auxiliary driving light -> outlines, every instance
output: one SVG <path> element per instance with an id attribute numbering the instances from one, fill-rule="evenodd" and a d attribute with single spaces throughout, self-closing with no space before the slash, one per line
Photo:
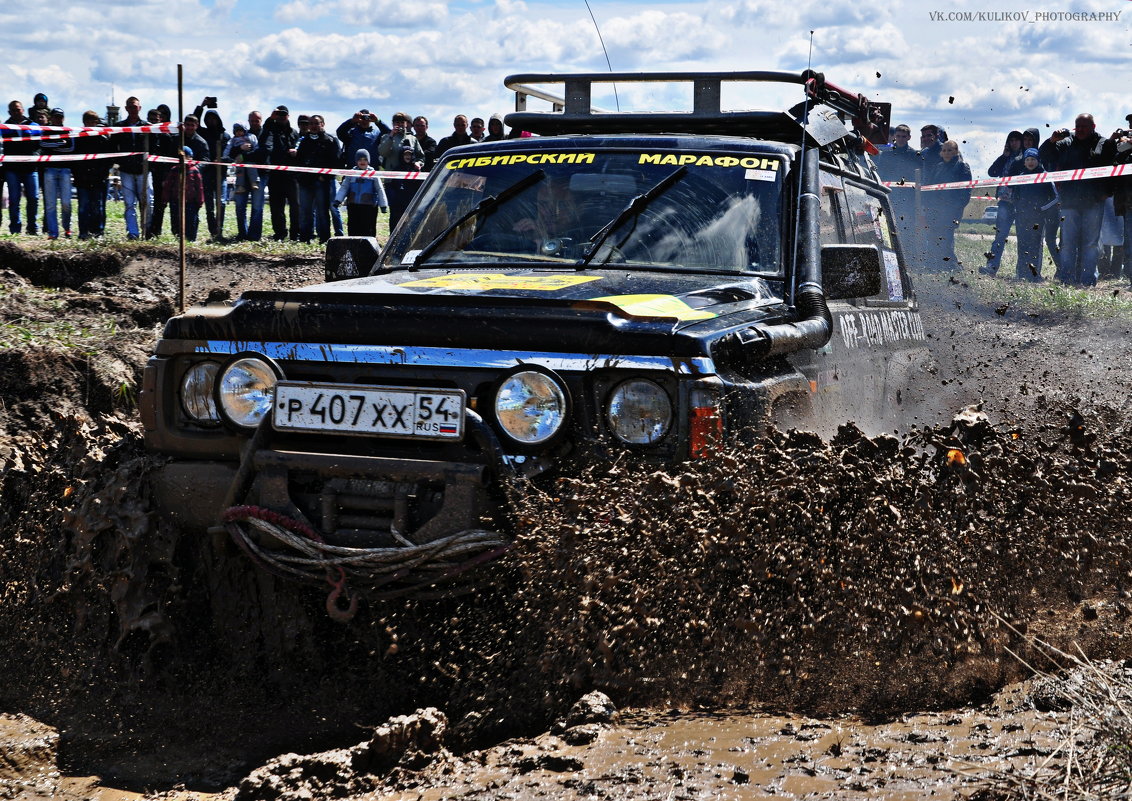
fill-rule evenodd
<path id="1" fill-rule="evenodd" d="M 502 383 L 495 398 L 495 415 L 504 433 L 518 443 L 526 445 L 538 445 L 551 439 L 561 428 L 567 416 L 567 396 L 561 385 L 549 374 L 531 370 L 525 370 L 510 375 Z"/>
<path id="2" fill-rule="evenodd" d="M 258 356 L 239 357 L 224 368 L 217 386 L 217 392 L 220 408 L 227 420 L 240 428 L 256 428 L 271 408 L 274 397 L 274 387 L 278 379 L 278 374 L 271 364 Z"/>

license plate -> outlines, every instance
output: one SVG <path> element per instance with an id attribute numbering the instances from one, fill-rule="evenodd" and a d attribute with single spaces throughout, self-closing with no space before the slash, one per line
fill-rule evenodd
<path id="1" fill-rule="evenodd" d="M 273 425 L 276 430 L 287 431 L 356 434 L 408 438 L 422 438 L 459 440 L 463 437 L 465 396 L 463 391 L 403 388 L 381 388 L 365 385 L 320 384 L 301 382 L 278 382 L 275 388 Z"/>

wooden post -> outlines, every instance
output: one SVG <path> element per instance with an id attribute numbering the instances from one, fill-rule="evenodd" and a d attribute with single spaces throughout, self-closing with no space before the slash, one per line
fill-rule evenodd
<path id="1" fill-rule="evenodd" d="M 183 65 L 179 64 L 177 68 L 178 82 L 178 113 L 180 146 L 178 150 L 179 155 L 180 185 L 180 198 L 178 212 L 179 220 L 179 309 L 182 314 L 186 307 L 186 252 L 185 207 L 187 167 L 184 150 L 185 144 L 183 125 Z"/>

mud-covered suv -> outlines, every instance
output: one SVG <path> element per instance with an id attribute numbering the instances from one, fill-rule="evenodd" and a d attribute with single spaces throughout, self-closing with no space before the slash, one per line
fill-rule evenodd
<path id="1" fill-rule="evenodd" d="M 903 385 L 925 359 L 924 335 L 883 185 L 867 155 L 869 134 L 886 127 L 875 106 L 811 73 L 756 72 L 716 74 L 513 76 L 506 83 L 523 100 L 532 85 L 565 84 L 562 109 L 510 114 L 508 124 L 533 135 L 445 152 L 379 255 L 375 240 L 342 237 L 327 245 L 327 283 L 295 290 L 247 292 L 232 304 L 204 306 L 169 320 L 146 370 L 141 405 L 149 448 L 170 457 L 154 481 L 158 501 L 177 521 L 228 533 L 259 564 L 277 573 L 385 594 L 415 591 L 445 581 L 507 549 L 510 536 L 491 515 L 503 477 L 544 475 L 575 457 L 611 458 L 625 451 L 660 463 L 710 457 L 716 447 L 778 419 L 889 421 L 899 410 Z M 688 113 L 610 113 L 590 108 L 594 83 L 643 80 L 691 83 L 695 108 Z M 729 80 L 797 84 L 799 104 L 789 111 L 722 111 L 721 86 Z"/>

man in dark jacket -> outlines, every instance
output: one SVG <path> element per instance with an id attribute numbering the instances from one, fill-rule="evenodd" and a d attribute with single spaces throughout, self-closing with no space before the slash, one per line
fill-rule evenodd
<path id="1" fill-rule="evenodd" d="M 1111 193 L 1110 180 L 1101 178 L 1058 183 L 1062 214 L 1062 237 L 1058 279 L 1066 283 L 1089 286 L 1097 284 L 1100 232 L 1103 219 L 1105 200 Z M 1058 171 L 1111 165 L 1115 162 L 1116 148 L 1114 141 L 1097 134 L 1093 116 L 1084 112 L 1076 117 L 1073 134 L 1057 142 L 1054 149 L 1056 160 L 1051 170 Z"/>
<path id="2" fill-rule="evenodd" d="M 5 177 L 7 184 L 9 201 L 9 229 L 12 234 L 21 234 L 22 224 L 20 208 L 21 194 L 26 198 L 27 226 L 27 234 L 38 235 L 38 224 L 37 220 L 39 192 L 38 172 L 33 163 L 18 163 L 12 162 L 5 165 Z M 4 153 L 8 156 L 26 156 L 39 154 L 39 141 L 21 141 L 19 131 L 5 131 Z M 24 107 L 20 101 L 14 100 L 8 104 L 9 116 L 5 123 L 16 125 L 29 125 L 31 121 L 24 113 Z"/>
<path id="3" fill-rule="evenodd" d="M 316 229 L 319 241 L 325 243 L 330 237 L 330 222 L 329 211 L 331 196 L 329 188 L 335 181 L 334 175 L 323 175 L 301 172 L 298 175 L 299 188 L 300 238 L 302 242 L 310 242 L 314 232 L 312 228 Z M 334 169 L 340 167 L 342 146 L 336 137 L 325 132 L 323 116 L 315 114 L 310 116 L 309 131 L 299 142 L 295 158 L 297 166 Z"/>
<path id="4" fill-rule="evenodd" d="M 155 190 L 153 207 L 147 227 L 146 238 L 152 238 L 161 235 L 164 223 L 164 218 L 167 205 L 164 198 L 163 186 L 169 173 L 175 166 L 170 163 L 153 162 L 149 168 Z M 179 146 L 179 134 L 174 132 L 166 133 L 152 132 L 147 135 L 149 145 L 148 152 L 152 155 L 164 157 L 176 157 Z M 159 109 L 152 109 L 147 114 L 147 120 L 151 123 L 167 122 Z"/>
<path id="5" fill-rule="evenodd" d="M 923 163 L 919 151 L 909 146 L 911 131 L 909 126 L 901 124 L 893 128 L 893 143 L 890 148 L 881 151 L 874 159 L 878 173 L 883 181 L 893 183 L 890 196 L 906 258 L 919 267 L 923 266 L 923 246 L 916 220 L 916 183 L 922 183 Z"/>
<path id="6" fill-rule="evenodd" d="M 428 118 L 422 115 L 418 115 L 413 120 L 412 125 L 414 133 L 424 153 L 424 171 L 430 171 L 436 159 L 437 141 L 428 134 L 428 127 L 429 123 Z"/>
<path id="7" fill-rule="evenodd" d="M 83 240 L 102 236 L 105 228 L 105 207 L 110 163 L 109 159 L 94 159 L 87 161 L 77 161 L 72 168 L 72 176 L 77 193 L 79 238 Z M 109 135 L 78 137 L 75 143 L 75 152 L 81 154 L 96 154 L 110 152 L 111 145 Z M 95 111 L 89 110 L 83 113 L 82 124 L 87 127 L 100 127 L 104 124 Z"/>
<path id="8" fill-rule="evenodd" d="M 933 124 L 929 124 L 921 127 L 920 140 L 920 155 L 925 169 L 930 169 L 942 160 L 940 153 L 943 142 L 947 140 L 946 134 L 941 127 Z"/>
<path id="9" fill-rule="evenodd" d="M 439 160 L 448 149 L 462 145 L 469 144 L 473 141 L 468 132 L 468 118 L 464 115 L 457 115 L 454 119 L 453 125 L 454 129 L 452 134 L 441 139 L 437 146 L 435 156 L 435 160 Z"/>
<path id="10" fill-rule="evenodd" d="M 1114 206 L 1117 214 L 1123 216 L 1123 263 L 1126 277 L 1132 279 L 1132 167 L 1122 176 L 1114 180 Z M 1132 130 L 1119 128 L 1112 137 L 1116 149 L 1115 165 L 1132 165 Z M 1132 127 L 1132 113 L 1126 116 L 1126 122 Z"/>
<path id="11" fill-rule="evenodd" d="M 299 216 L 297 183 L 293 175 L 281 170 L 270 170 L 267 182 L 273 238 L 276 242 L 288 239 L 297 240 L 299 236 Z M 256 162 L 261 164 L 285 166 L 293 164 L 292 152 L 298 144 L 298 133 L 290 124 L 289 111 L 286 106 L 279 105 L 263 125 Z M 252 224 L 249 224 L 249 238 L 251 234 Z"/>

